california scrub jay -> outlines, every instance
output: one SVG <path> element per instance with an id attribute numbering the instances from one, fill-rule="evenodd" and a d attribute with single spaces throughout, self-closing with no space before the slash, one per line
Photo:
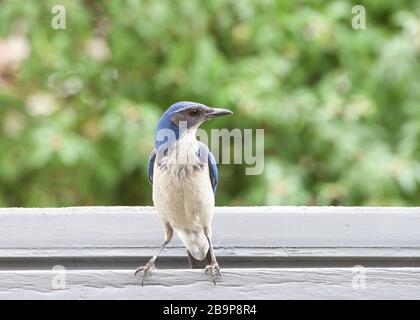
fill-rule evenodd
<path id="1" fill-rule="evenodd" d="M 152 257 L 146 265 L 138 268 L 135 273 L 142 272 L 142 286 L 144 279 L 151 271 L 158 256 L 171 240 L 174 229 L 186 248 L 191 268 L 196 268 L 200 266 L 200 261 L 206 260 L 207 265 L 205 269 L 206 274 L 211 273 L 214 284 L 217 276 L 222 276 L 213 249 L 211 239 L 211 229 L 216 190 L 218 183 L 218 172 L 215 158 L 206 145 L 196 140 L 196 131 L 203 122 L 212 118 L 232 114 L 229 110 L 209 107 L 195 102 L 178 102 L 169 107 L 159 120 L 154 143 L 155 147 L 150 156 L 148 170 L 148 178 L 153 187 L 153 201 L 156 209 L 165 227 L 166 234 L 165 239 L 157 254 Z"/>

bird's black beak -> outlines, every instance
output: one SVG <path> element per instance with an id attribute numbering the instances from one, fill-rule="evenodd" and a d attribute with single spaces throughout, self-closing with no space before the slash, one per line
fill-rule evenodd
<path id="1" fill-rule="evenodd" d="M 229 110 L 220 108 L 209 108 L 209 110 L 206 114 L 206 118 L 212 118 L 225 116 L 233 114 L 233 112 Z"/>

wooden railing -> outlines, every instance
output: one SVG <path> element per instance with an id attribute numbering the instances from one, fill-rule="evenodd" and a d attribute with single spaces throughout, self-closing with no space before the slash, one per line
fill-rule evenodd
<path id="1" fill-rule="evenodd" d="M 151 207 L 74 207 L 70 208 L 40 208 L 36 209 L 8 208 L 0 209 L 0 299 L 65 299 L 69 298 L 86 299 L 291 299 L 355 298 L 362 299 L 397 298 L 420 298 L 420 208 L 319 207 L 232 207 L 215 209 L 213 242 L 224 276 L 215 287 L 203 270 L 189 270 L 185 250 L 176 237 L 157 261 L 157 268 L 152 277 L 146 279 L 143 288 L 134 273 L 137 266 L 145 263 L 156 251 L 163 241 L 163 226 Z"/>

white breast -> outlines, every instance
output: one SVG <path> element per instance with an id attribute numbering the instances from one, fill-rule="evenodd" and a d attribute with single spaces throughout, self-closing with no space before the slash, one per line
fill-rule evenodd
<path id="1" fill-rule="evenodd" d="M 167 156 L 161 159 L 156 159 L 154 168 L 153 181 L 153 200 L 156 208 L 162 219 L 165 223 L 169 223 L 180 237 L 184 244 L 193 256 L 197 259 L 202 260 L 207 252 L 208 248 L 207 240 L 204 236 L 204 227 L 211 233 L 211 225 L 215 200 L 210 178 L 209 169 L 207 164 L 201 164 L 197 156 L 198 143 L 195 137 L 195 133 L 190 134 L 186 134 L 175 143 L 168 152 Z"/>

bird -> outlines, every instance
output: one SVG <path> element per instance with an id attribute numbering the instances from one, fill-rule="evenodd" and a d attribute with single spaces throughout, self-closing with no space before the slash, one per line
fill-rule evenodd
<path id="1" fill-rule="evenodd" d="M 173 104 L 164 112 L 158 123 L 155 136 L 154 147 L 148 162 L 148 180 L 152 185 L 154 206 L 165 228 L 165 240 L 155 255 L 143 266 L 138 267 L 134 275 L 141 273 L 141 285 L 143 286 L 144 279 L 155 269 L 155 262 L 163 250 L 173 238 L 174 230 L 187 250 L 190 267 L 195 269 L 205 267 L 205 274 L 211 275 L 213 282 L 216 286 L 216 279 L 222 276 L 214 251 L 212 243 L 212 224 L 215 201 L 215 195 L 219 182 L 217 164 L 214 156 L 207 145 L 197 140 L 196 136 L 197 130 L 202 123 L 213 118 L 230 115 L 232 111 L 222 108 L 213 108 L 203 104 L 189 101 L 182 101 Z"/>

